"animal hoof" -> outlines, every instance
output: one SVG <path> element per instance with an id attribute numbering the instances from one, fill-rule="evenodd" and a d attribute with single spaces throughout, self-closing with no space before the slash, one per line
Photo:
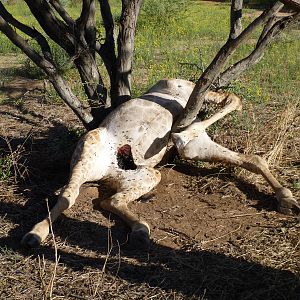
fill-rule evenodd
<path id="1" fill-rule="evenodd" d="M 23 238 L 22 237 L 21 244 L 22 246 L 30 248 L 35 248 L 39 246 L 41 242 L 41 240 L 39 236 L 33 233 L 28 232 Z"/>
<path id="2" fill-rule="evenodd" d="M 143 230 L 136 230 L 131 232 L 129 241 L 130 241 L 131 246 L 132 246 L 137 249 L 148 249 L 150 245 L 150 238 L 148 233 Z"/>
<path id="3" fill-rule="evenodd" d="M 300 206 L 298 202 L 296 201 L 291 192 L 291 191 L 286 188 L 282 188 L 277 191 L 276 192 L 276 197 L 278 201 L 278 208 L 279 212 L 280 212 L 287 215 L 291 215 L 300 216 Z"/>

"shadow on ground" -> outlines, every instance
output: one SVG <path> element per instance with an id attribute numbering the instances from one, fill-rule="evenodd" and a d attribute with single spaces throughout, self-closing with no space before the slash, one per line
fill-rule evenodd
<path id="1" fill-rule="evenodd" d="M 148 253 L 133 251 L 126 244 L 122 246 L 120 252 L 116 242 L 118 239 L 120 244 L 124 244 L 126 239 L 126 231 L 120 226 L 113 227 L 110 232 L 104 227 L 96 223 L 85 221 L 80 221 L 62 216 L 54 227 L 55 234 L 62 240 L 66 240 L 70 246 L 91 251 L 96 251 L 104 255 L 107 253 L 107 241 L 110 234 L 114 239 L 114 247 L 108 262 L 103 258 L 86 256 L 75 252 L 68 252 L 59 248 L 60 264 L 74 271 L 83 271 L 88 267 L 99 271 L 107 263 L 107 272 L 112 275 L 116 275 L 131 284 L 138 284 L 145 283 L 151 287 L 155 287 L 169 291 L 175 291 L 189 297 L 202 297 L 204 294 L 206 299 L 298 299 L 300 291 L 299 278 L 290 272 L 266 267 L 254 262 L 250 262 L 244 259 L 237 259 L 221 253 L 191 248 L 187 245 L 186 249 L 176 250 L 153 243 Z M 15 251 L 30 258 L 42 257 L 51 261 L 55 261 L 53 246 L 42 246 L 33 250 L 21 249 L 19 242 L 28 227 L 23 225 L 28 218 L 26 207 L 31 211 L 33 203 L 29 203 L 25 208 L 12 204 L 0 205 L 0 215 L 19 225 L 10 232 L 8 237 L 0 237 L 0 247 Z M 137 263 L 131 263 L 132 259 Z"/>
<path id="2" fill-rule="evenodd" d="M 67 243 L 68 247 L 58 245 L 59 262 L 65 268 L 78 272 L 83 272 L 87 269 L 101 270 L 105 264 L 107 273 L 123 280 L 130 284 L 145 284 L 150 287 L 179 293 L 188 298 L 201 299 L 297 299 L 300 293 L 299 277 L 290 272 L 267 267 L 257 263 L 233 257 L 212 251 L 202 250 L 199 244 L 187 245 L 179 250 L 153 243 L 147 252 L 134 251 L 127 242 L 128 231 L 119 219 L 110 229 L 94 221 L 80 220 L 62 215 L 54 225 L 54 231 L 59 240 Z M 47 213 L 44 198 L 49 197 L 50 206 L 55 203 L 56 198 L 51 196 L 53 190 L 61 186 L 67 178 L 68 170 L 66 161 L 69 161 L 69 153 L 64 157 L 60 157 L 56 162 L 49 159 L 49 153 L 31 151 L 31 156 L 27 157 L 28 168 L 33 172 L 37 165 L 36 156 L 43 161 L 30 181 L 18 186 L 18 192 L 25 196 L 28 200 L 24 206 L 13 202 L 0 204 L 0 215 L 16 225 L 9 233 L 7 237 L 0 237 L 0 248 L 14 251 L 25 257 L 35 258 L 42 257 L 50 261 L 55 262 L 53 246 L 51 242 L 36 249 L 30 250 L 21 248 L 19 243 L 22 236 L 38 221 Z M 41 150 L 47 148 L 48 143 L 67 130 L 62 126 L 56 126 L 48 131 L 42 140 L 31 142 L 27 147 Z M 178 170 L 190 176 L 208 175 L 213 174 L 216 170 L 209 170 L 180 166 Z M 236 180 L 236 184 L 248 194 L 254 188 Z M 104 258 L 107 253 L 107 242 L 112 236 L 112 243 L 113 247 L 108 261 Z M 19 140 L 11 140 L 11 145 L 15 147 L 25 141 Z M 74 250 L 79 248 L 85 250 L 88 255 Z M 265 199 L 265 194 L 257 192 L 260 199 Z M 95 257 L 89 254 L 91 251 L 100 255 Z M 229 179 L 224 175 L 224 181 Z"/>
<path id="3" fill-rule="evenodd" d="M 110 216 L 114 222 L 110 229 L 98 220 L 103 217 L 102 212 L 96 212 L 91 208 L 86 211 L 80 208 L 71 215 L 62 215 L 53 226 L 58 243 L 59 266 L 57 275 L 59 279 L 57 283 L 66 294 L 68 290 L 79 291 L 78 283 L 67 278 L 73 274 L 78 277 L 83 276 L 88 271 L 100 272 L 105 268 L 107 276 L 103 280 L 102 285 L 110 285 L 109 277 L 128 292 L 141 286 L 144 291 L 140 291 L 133 299 L 150 299 L 150 290 L 155 299 L 155 291 L 162 290 L 169 293 L 160 299 L 169 299 L 173 295 L 181 299 L 300 299 L 300 286 L 299 277 L 292 272 L 264 266 L 246 257 L 234 258 L 234 243 L 231 252 L 223 254 L 221 248 L 203 250 L 200 243 L 187 241 L 179 250 L 154 242 L 148 251 L 143 252 L 132 249 L 127 242 L 128 230 L 121 221 Z M 56 120 L 49 120 L 50 124 L 45 125 L 45 130 L 39 130 L 39 137 L 18 137 L 8 136 L 13 152 L 19 145 L 23 145 L 26 154 L 23 158 L 29 173 L 28 179 L 17 185 L 15 194 L 24 200 L 10 198 L 0 203 L 0 217 L 8 223 L 13 224 L 7 235 L 0 237 L 0 249 L 17 253 L 22 256 L 23 261 L 29 260 L 35 265 L 38 258 L 44 257 L 47 261 L 55 262 L 54 247 L 50 239 L 38 248 L 31 250 L 20 248 L 20 240 L 24 234 L 47 213 L 44 199 L 47 197 L 51 207 L 57 199 L 53 196 L 53 191 L 65 184 L 68 176 L 68 166 L 72 151 L 76 143 L 76 137 L 72 135 L 67 127 Z M 258 191 L 255 186 L 227 174 L 218 174 L 218 179 L 225 182 L 230 180 L 249 198 L 259 199 L 258 209 L 274 210 L 274 206 L 270 205 L 264 193 Z M 4 113 L 30 126 L 39 126 L 45 116 L 40 116 L 28 109 L 24 112 L 24 107 L 14 107 L 20 112 L 12 111 Z M 212 176 L 220 171 L 216 169 L 201 169 L 190 166 L 176 166 L 176 171 L 189 176 Z M 5 140 L 0 140 L 0 147 L 9 153 Z M 54 296 L 62 296 L 57 288 L 54 292 Z M 108 254 L 108 241 L 112 247 Z M 91 299 L 85 295 L 79 299 Z M 132 299 L 134 294 L 130 295 L 125 299 Z M 6 266 L 11 267 L 6 261 Z"/>

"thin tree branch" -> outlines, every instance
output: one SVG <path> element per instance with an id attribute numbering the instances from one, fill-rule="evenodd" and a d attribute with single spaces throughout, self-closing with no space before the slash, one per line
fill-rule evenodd
<path id="1" fill-rule="evenodd" d="M 1 2 L 0 3 L 0 14 L 6 22 L 17 28 L 32 38 L 35 39 L 41 48 L 42 52 L 43 53 L 45 58 L 53 63 L 53 59 L 50 47 L 45 37 L 39 32 L 37 30 L 30 27 L 22 23 L 17 20 L 9 13 Z"/>
<path id="2" fill-rule="evenodd" d="M 243 0 L 232 0 L 231 10 L 230 19 L 230 26 L 231 24 L 230 33 L 230 38 L 233 39 L 237 38 L 237 36 L 241 33 L 242 29 L 242 16 Z"/>
<path id="3" fill-rule="evenodd" d="M 198 80 L 185 108 L 182 116 L 178 120 L 174 126 L 173 130 L 179 129 L 179 130 L 189 125 L 193 121 L 200 109 L 203 103 L 206 93 L 217 78 L 221 72 L 224 66 L 227 62 L 229 58 L 235 51 L 249 36 L 257 27 L 265 23 L 276 13 L 284 6 L 281 2 L 277 1 L 271 8 L 265 11 L 249 25 L 243 30 L 241 34 L 234 39 L 229 38 L 222 48 L 219 51 L 211 63 L 207 68 L 202 74 Z"/>
<path id="4" fill-rule="evenodd" d="M 294 10 L 299 12 L 300 10 L 300 0 L 279 0 L 283 3 L 289 7 L 293 8 Z"/>
<path id="5" fill-rule="evenodd" d="M 43 57 L 30 46 L 26 40 L 14 31 L 12 27 L 8 24 L 2 16 L 0 16 L 0 31 L 1 31 L 18 47 L 36 64 L 41 68 L 44 70 L 48 70 L 50 74 L 54 72 L 55 72 L 55 67 L 53 64 Z"/>
<path id="6" fill-rule="evenodd" d="M 111 106 L 111 103 L 117 99 L 116 70 L 117 66 L 116 61 L 117 63 L 115 40 L 115 25 L 114 20 L 108 0 L 99 0 L 101 14 L 105 30 L 105 40 L 103 44 L 99 42 L 96 43 L 96 50 L 98 54 L 99 54 L 103 61 L 109 76 L 110 80 L 110 98 L 107 102 L 107 106 Z"/>
<path id="7" fill-rule="evenodd" d="M 273 26 L 275 23 L 279 18 L 275 16 L 271 17 L 265 25 L 257 42 L 257 46 L 256 44 L 257 47 L 261 41 L 262 41 L 265 36 Z"/>
<path id="8" fill-rule="evenodd" d="M 82 3 L 82 8 L 80 17 L 76 20 L 76 26 L 80 35 L 83 36 L 84 36 L 84 32 L 87 22 L 88 22 L 91 11 L 90 9 L 91 3 L 93 0 L 92 1 L 88 0 L 83 0 Z"/>
<path id="9" fill-rule="evenodd" d="M 48 36 L 65 50 L 66 50 L 69 55 L 75 55 L 75 42 L 73 34 L 73 28 L 71 28 L 65 23 L 63 21 L 56 17 L 52 8 L 47 1 L 29 0 L 24 0 L 27 4 L 30 10 L 45 32 Z"/>
<path id="10" fill-rule="evenodd" d="M 12 27 L 8 24 L 2 16 L 0 16 L 0 31 L 2 32 L 18 47 L 39 67 L 47 74 L 49 79 L 52 83 L 57 92 L 60 96 L 73 111 L 87 128 L 93 127 L 93 118 L 91 114 L 83 107 L 81 103 L 68 87 L 63 78 L 59 75 L 55 66 L 49 61 L 43 57 L 30 46 L 26 40 L 14 31 Z"/>
<path id="11" fill-rule="evenodd" d="M 58 94 L 64 101 L 73 111 L 83 124 L 87 130 L 93 129 L 96 127 L 96 123 L 98 123 L 98 120 L 95 120 L 90 112 L 90 111 L 85 108 L 84 107 L 80 101 L 73 93 L 62 77 L 57 73 L 49 77 L 50 81 L 53 85 L 55 89 Z"/>
<path id="12" fill-rule="evenodd" d="M 96 27 L 95 12 L 96 14 L 95 7 L 95 0 L 91 0 L 90 7 L 90 9 L 87 22 L 86 21 L 85 32 L 85 39 L 94 58 L 95 58 L 96 38 Z"/>
<path id="13" fill-rule="evenodd" d="M 49 2 L 61 17 L 66 23 L 68 26 L 73 27 L 75 24 L 74 20 L 72 19 L 68 13 L 64 8 L 60 2 L 59 0 L 49 0 Z"/>
<path id="14" fill-rule="evenodd" d="M 263 37 L 257 45 L 250 55 L 233 65 L 221 74 L 218 80 L 215 84 L 215 88 L 220 88 L 228 85 L 232 81 L 238 78 L 240 74 L 253 65 L 259 62 L 263 58 L 265 48 L 269 45 L 272 40 L 276 36 L 285 28 L 298 20 L 299 20 L 299 12 L 297 15 L 289 16 L 281 19 L 274 24 L 268 31 L 263 33 Z"/>
<path id="15" fill-rule="evenodd" d="M 108 0 L 99 0 L 101 14 L 105 30 L 105 40 L 103 44 L 98 43 L 96 50 L 102 58 L 106 68 L 110 77 L 115 77 L 115 70 L 114 70 L 116 62 L 115 36 L 114 34 L 115 26 L 114 20 L 111 11 L 110 5 Z M 111 78 L 111 82 L 112 80 L 114 78 Z"/>

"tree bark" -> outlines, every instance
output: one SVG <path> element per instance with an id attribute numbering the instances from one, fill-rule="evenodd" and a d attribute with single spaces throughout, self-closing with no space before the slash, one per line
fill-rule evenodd
<path id="1" fill-rule="evenodd" d="M 56 67 L 53 62 L 48 60 L 47 57 L 43 57 L 32 48 L 25 39 L 18 34 L 13 29 L 2 16 L 2 12 L 0 9 L 0 31 L 2 32 L 18 47 L 39 67 L 48 75 L 49 79 L 52 83 L 57 92 L 78 117 L 87 129 L 93 128 L 94 124 L 94 119 L 89 110 L 85 109 L 81 103 L 77 98 L 71 91 L 63 79 L 59 74 Z M 51 52 L 47 54 L 52 58 Z M 25 27 L 27 25 L 21 24 Z M 35 29 L 31 29 L 32 31 Z"/>
<path id="2" fill-rule="evenodd" d="M 285 17 L 279 20 L 273 24 L 273 19 L 271 20 L 272 26 L 268 23 L 266 25 L 254 50 L 248 56 L 231 66 L 221 74 L 214 84 L 214 87 L 218 89 L 226 86 L 232 81 L 236 79 L 245 71 L 260 61 L 263 57 L 265 49 L 270 43 L 283 29 L 292 24 L 299 21 L 299 17 L 300 13 Z"/>
<path id="3" fill-rule="evenodd" d="M 116 84 L 116 61 L 117 61 L 115 45 L 115 25 L 114 21 L 108 0 L 99 0 L 100 6 L 100 10 L 105 30 L 105 40 L 103 44 L 98 43 L 96 46 L 96 50 L 102 59 L 104 63 L 108 73 L 110 80 L 110 93 L 111 101 L 114 103 L 117 97 Z"/>
<path id="4" fill-rule="evenodd" d="M 92 0 L 90 4 L 89 10 L 89 14 L 88 19 L 86 23 L 85 30 L 85 39 L 88 45 L 90 52 L 94 58 L 95 60 L 96 36 L 96 27 L 95 12 L 96 14 L 95 0 Z"/>
<path id="5" fill-rule="evenodd" d="M 122 0 L 122 11 L 120 23 L 120 29 L 118 39 L 118 55 L 116 72 L 116 80 L 117 100 L 114 106 L 117 106 L 127 101 L 131 98 L 131 80 L 132 64 L 134 48 L 134 42 L 135 32 L 137 20 L 139 13 L 143 0 Z"/>
<path id="6" fill-rule="evenodd" d="M 56 3 L 57 4 L 52 6 L 63 16 L 61 20 L 57 18 L 52 10 L 52 8 L 47 1 L 33 0 L 25 0 L 31 11 L 47 35 L 67 52 L 71 59 L 73 59 L 75 65 L 78 70 L 85 92 L 93 106 L 95 101 L 101 102 L 97 104 L 99 110 L 104 110 L 107 93 L 97 66 L 95 58 L 95 45 L 96 41 L 95 22 L 95 4 L 94 0 L 84 0 L 80 17 L 75 21 L 70 21 L 70 16 L 65 13 L 63 7 Z"/>
<path id="7" fill-rule="evenodd" d="M 114 23 L 108 0 L 99 0 L 106 34 L 105 44 L 101 45 L 96 40 L 95 9 L 95 0 L 83 0 L 80 17 L 74 21 L 59 0 L 24 0 L 32 13 L 48 37 L 65 50 L 76 67 L 80 76 L 84 90 L 89 100 L 90 110 L 85 109 L 64 82 L 62 77 L 58 75 L 60 72 L 55 65 L 47 39 L 35 29 L 25 25 L 15 19 L 8 13 L 0 2 L 2 13 L 6 20 L 2 19 L 4 25 L 3 30 L 11 29 L 10 24 L 36 40 L 41 47 L 42 55 L 37 52 L 20 36 L 13 36 L 12 32 L 7 33 L 8 37 L 22 49 L 24 53 L 46 72 L 58 93 L 73 110 L 87 127 L 98 125 L 110 110 L 131 97 L 131 73 L 134 45 L 134 38 L 137 19 L 143 0 L 122 0 L 122 11 L 118 45 L 118 57 L 116 54 L 114 32 Z M 110 109 L 106 109 L 110 104 L 95 58 L 96 51 L 101 55 L 109 75 L 111 84 L 111 94 L 115 102 Z M 93 116 L 95 121 L 91 122 Z"/>
<path id="8" fill-rule="evenodd" d="M 75 25 L 74 21 L 67 12 L 58 0 L 49 0 L 49 2 L 62 18 L 66 23 L 68 26 L 73 27 Z"/>
<path id="9" fill-rule="evenodd" d="M 283 3 L 287 5 L 287 7 L 289 7 L 293 8 L 293 10 L 300 12 L 300 0 L 279 0 Z"/>
<path id="10" fill-rule="evenodd" d="M 80 120 L 88 131 L 89 130 L 96 128 L 98 125 L 98 120 L 94 118 L 94 117 L 91 113 L 91 111 L 84 108 L 82 104 L 78 99 L 72 92 L 64 80 L 59 74 L 55 73 L 53 74 L 47 74 L 49 75 L 49 79 L 58 94 L 61 98 L 72 110 Z"/>
<path id="11" fill-rule="evenodd" d="M 231 11 L 230 15 L 231 19 L 230 25 L 231 23 L 230 34 L 230 38 L 233 39 L 237 38 L 237 36 L 241 33 L 242 29 L 242 16 L 243 0 L 233 0 L 232 3 L 231 7 Z"/>
<path id="12" fill-rule="evenodd" d="M 185 108 L 183 114 L 174 126 L 173 130 L 180 130 L 191 124 L 195 118 L 199 111 L 203 103 L 205 96 L 207 92 L 220 74 L 224 66 L 227 62 L 230 57 L 235 51 L 248 37 L 257 27 L 267 22 L 274 14 L 280 10 L 284 6 L 280 2 L 276 2 L 270 9 L 265 11 L 249 25 L 238 35 L 233 40 L 230 35 L 229 38 L 222 48 L 219 51 L 211 63 L 207 68 L 202 74 L 198 80 Z"/>
<path id="13" fill-rule="evenodd" d="M 61 47 L 71 56 L 75 56 L 75 47 L 74 28 L 70 27 L 65 23 L 61 20 L 56 17 L 51 7 L 47 1 L 35 0 L 25 0 L 31 12 L 47 35 L 56 43 Z"/>

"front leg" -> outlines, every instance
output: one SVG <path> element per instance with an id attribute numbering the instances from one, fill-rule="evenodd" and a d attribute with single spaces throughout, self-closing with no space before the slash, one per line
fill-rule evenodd
<path id="1" fill-rule="evenodd" d="M 198 160 L 212 162 L 220 162 L 241 167 L 251 172 L 259 174 L 263 176 L 273 189 L 278 203 L 278 210 L 284 214 L 295 215 L 300 215 L 300 206 L 293 196 L 290 190 L 282 186 L 269 170 L 267 162 L 262 158 L 256 155 L 247 155 L 238 153 L 230 150 L 212 141 L 205 131 L 201 131 L 197 137 L 187 142 L 186 140 L 182 141 L 179 134 L 173 134 L 173 139 L 174 143 L 177 147 L 179 153 L 184 159 Z"/>

